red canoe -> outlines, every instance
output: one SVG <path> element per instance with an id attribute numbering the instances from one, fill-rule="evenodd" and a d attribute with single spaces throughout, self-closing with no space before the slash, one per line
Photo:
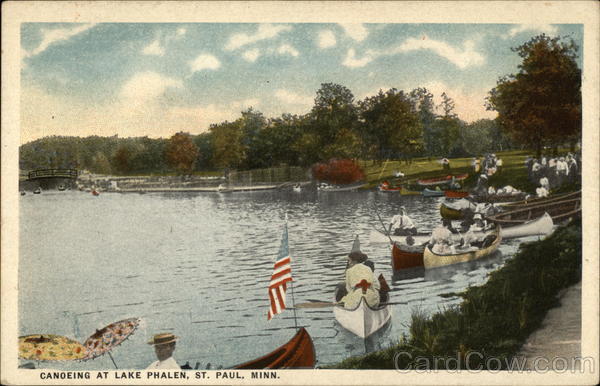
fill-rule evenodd
<path id="1" fill-rule="evenodd" d="M 307 331 L 302 326 L 290 341 L 268 354 L 256 359 L 233 367 L 235 369 L 285 369 L 314 368 L 316 361 L 315 349 L 311 338 Z"/>
<path id="2" fill-rule="evenodd" d="M 423 258 L 423 254 L 424 248 L 420 249 L 420 252 L 415 250 L 411 251 L 403 250 L 402 247 L 397 245 L 397 243 L 394 243 L 392 249 L 392 263 L 393 271 L 399 271 L 405 269 L 420 267 L 424 266 Z"/>
<path id="3" fill-rule="evenodd" d="M 468 173 L 464 173 L 466 174 L 455 175 L 455 176 L 450 175 L 439 177 L 427 179 L 419 179 L 418 178 L 417 183 L 422 186 L 428 186 L 444 184 L 449 183 L 451 182 L 453 177 L 455 181 L 461 181 L 467 178 L 468 177 Z"/>
<path id="4" fill-rule="evenodd" d="M 446 190 L 445 192 L 444 190 L 444 195 L 449 198 L 464 198 L 469 196 L 469 192 L 465 191 L 460 191 Z"/>

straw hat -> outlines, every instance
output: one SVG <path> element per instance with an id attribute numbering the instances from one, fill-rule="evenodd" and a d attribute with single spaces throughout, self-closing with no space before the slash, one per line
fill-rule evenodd
<path id="1" fill-rule="evenodd" d="M 153 338 L 149 341 L 147 343 L 151 345 L 159 345 L 173 343 L 179 338 L 171 333 L 161 333 L 159 334 L 155 334 Z"/>

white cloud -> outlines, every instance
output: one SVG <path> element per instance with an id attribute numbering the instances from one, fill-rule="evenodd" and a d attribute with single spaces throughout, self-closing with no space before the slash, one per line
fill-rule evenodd
<path id="1" fill-rule="evenodd" d="M 421 38 L 408 38 L 401 45 L 396 48 L 391 50 L 390 54 L 421 50 L 429 50 L 440 56 L 445 58 L 458 67 L 462 69 L 472 66 L 482 65 L 485 61 L 485 57 L 474 50 L 474 43 L 471 41 L 465 41 L 462 48 L 456 48 L 445 42 L 427 38 L 425 35 Z"/>
<path id="2" fill-rule="evenodd" d="M 509 34 L 504 36 L 504 39 L 515 36 L 523 32 L 540 32 L 545 33 L 550 35 L 555 34 L 559 31 L 556 26 L 549 24 L 521 24 L 511 28 L 508 33 Z"/>
<path id="3" fill-rule="evenodd" d="M 42 39 L 39 45 L 35 48 L 28 52 L 26 50 L 25 54 L 28 58 L 39 54 L 44 51 L 49 47 L 56 44 L 67 41 L 74 36 L 82 33 L 94 27 L 97 24 L 84 24 L 69 28 L 43 29 L 41 31 L 42 35 Z"/>
<path id="4" fill-rule="evenodd" d="M 446 59 L 461 69 L 474 66 L 482 65 L 485 61 L 485 57 L 475 50 L 475 45 L 472 40 L 464 41 L 463 47 L 457 48 L 445 42 L 431 39 L 424 36 L 420 38 L 408 38 L 400 45 L 381 51 L 367 50 L 365 54 L 362 58 L 357 58 L 355 50 L 352 48 L 348 50 L 346 57 L 342 63 L 345 66 L 354 68 L 359 67 L 363 67 L 375 59 L 382 56 L 390 56 L 413 51 L 428 50 Z"/>
<path id="5" fill-rule="evenodd" d="M 224 48 L 229 51 L 235 50 L 246 45 L 254 43 L 263 40 L 277 37 L 280 33 L 291 30 L 292 26 L 268 24 L 260 24 L 255 34 L 240 33 L 232 35 Z"/>
<path id="6" fill-rule="evenodd" d="M 487 111 L 484 105 L 486 97 L 490 87 L 468 92 L 461 87 L 451 87 L 443 82 L 437 81 L 433 81 L 420 85 L 415 85 L 409 88 L 424 87 L 434 95 L 434 102 L 437 106 L 442 102 L 441 95 L 444 92 L 455 101 L 455 113 L 463 120 L 470 122 L 485 118 L 492 119 L 496 117 L 497 113 L 493 111 Z M 442 111 L 437 111 L 438 114 L 442 114 Z"/>
<path id="7" fill-rule="evenodd" d="M 261 54 L 260 50 L 256 48 L 250 50 L 248 50 L 243 53 L 242 56 L 245 60 L 251 62 L 255 62 Z"/>
<path id="8" fill-rule="evenodd" d="M 165 48 L 161 46 L 159 39 L 157 37 L 157 39 L 150 43 L 150 44 L 143 48 L 142 53 L 145 55 L 150 55 L 163 56 L 165 52 Z"/>
<path id="9" fill-rule="evenodd" d="M 336 38 L 334 34 L 331 30 L 323 30 L 319 32 L 318 37 L 317 43 L 318 47 L 322 49 L 327 48 L 334 47 L 337 43 Z"/>
<path id="10" fill-rule="evenodd" d="M 173 78 L 167 77 L 157 73 L 148 71 L 146 72 L 137 73 L 124 84 L 121 90 L 120 95 L 121 99 L 127 103 L 137 106 L 147 103 L 152 103 L 159 97 L 165 93 L 168 88 L 182 88 L 183 86 L 181 81 Z"/>
<path id="11" fill-rule="evenodd" d="M 286 54 L 290 55 L 294 57 L 298 57 L 299 56 L 299 52 L 292 46 L 288 44 L 283 44 L 277 49 L 277 53 L 281 55 L 286 55 Z"/>
<path id="12" fill-rule="evenodd" d="M 25 143 L 41 137 L 55 135 L 87 136 L 91 135 L 110 136 L 117 134 L 122 137 L 143 136 L 168 138 L 179 130 L 196 134 L 206 131 L 212 123 L 219 123 L 227 120 L 231 121 L 240 117 L 240 112 L 248 108 L 260 105 L 260 99 L 250 99 L 234 101 L 229 103 L 171 107 L 161 103 L 160 94 L 170 87 L 178 87 L 179 82 L 160 76 L 136 75 L 124 86 L 120 97 L 106 104 L 89 104 L 64 96 L 51 95 L 41 89 L 34 87 L 23 87 L 21 95 L 21 143 Z M 131 104 L 135 99 L 142 103 Z M 146 99 L 139 101 L 138 96 Z M 140 83 L 147 84 L 143 88 Z"/>
<path id="13" fill-rule="evenodd" d="M 349 36 L 356 41 L 361 42 L 368 36 L 369 32 L 367 28 L 363 24 L 355 23 L 342 23 L 340 25 Z"/>
<path id="14" fill-rule="evenodd" d="M 221 63 L 217 58 L 212 55 L 208 54 L 202 54 L 198 56 L 192 61 L 188 63 L 191 69 L 192 73 L 197 72 L 204 70 L 215 70 L 220 68 Z"/>
<path id="15" fill-rule="evenodd" d="M 369 53 L 365 54 L 362 58 L 357 58 L 355 50 L 351 47 L 347 52 L 347 54 L 342 64 L 347 67 L 355 68 L 360 67 L 364 67 L 373 60 L 374 60 L 376 55 L 373 55 L 373 53 Z"/>
<path id="16" fill-rule="evenodd" d="M 313 97 L 308 96 L 300 95 L 290 91 L 283 89 L 279 89 L 275 91 L 275 97 L 281 101 L 288 104 L 310 106 L 314 101 Z"/>

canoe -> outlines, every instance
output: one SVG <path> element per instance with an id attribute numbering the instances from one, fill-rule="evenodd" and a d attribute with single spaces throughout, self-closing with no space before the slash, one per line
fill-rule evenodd
<path id="1" fill-rule="evenodd" d="M 531 197 L 531 198 L 519 201 L 501 204 L 501 207 L 508 210 L 517 209 L 528 207 L 540 204 L 546 204 L 581 197 L 581 189 L 580 191 L 550 196 L 548 197 Z"/>
<path id="2" fill-rule="evenodd" d="M 37 188 L 32 192 L 35 194 L 41 194 L 42 190 L 41 192 L 41 188 Z"/>
<path id="3" fill-rule="evenodd" d="M 424 186 L 432 186 L 444 184 L 451 183 L 453 176 L 455 181 L 461 181 L 467 178 L 469 174 L 465 173 L 466 174 L 454 175 L 455 176 L 449 175 L 427 179 L 418 179 L 417 184 Z"/>
<path id="4" fill-rule="evenodd" d="M 543 215 L 533 220 L 516 225 L 506 227 L 502 227 L 502 239 L 508 239 L 531 236 L 546 236 L 552 233 L 554 228 L 554 224 L 552 218 L 548 213 L 544 213 Z"/>
<path id="5" fill-rule="evenodd" d="M 444 195 L 449 198 L 464 198 L 469 196 L 469 192 L 465 191 L 446 190 L 445 192 L 444 190 Z"/>
<path id="6" fill-rule="evenodd" d="M 459 220 L 463 219 L 464 215 L 464 211 L 468 209 L 468 210 L 473 211 L 476 209 L 476 205 L 466 200 L 462 199 L 454 202 L 443 202 L 440 207 L 440 213 L 443 218 L 454 220 Z"/>
<path id="7" fill-rule="evenodd" d="M 420 191 L 416 191 L 404 188 L 403 187 L 400 191 L 400 194 L 403 195 L 422 195 L 422 192 Z"/>
<path id="8" fill-rule="evenodd" d="M 389 305 L 385 304 L 389 299 L 389 295 L 384 292 L 385 296 L 382 302 L 384 304 L 374 308 L 368 305 L 363 297 L 355 309 L 346 309 L 342 306 L 338 305 L 334 306 L 334 316 L 341 326 L 362 338 L 366 338 L 383 327 L 390 320 L 391 316 Z"/>
<path id="9" fill-rule="evenodd" d="M 423 252 L 425 248 L 424 244 L 418 245 L 408 246 L 404 244 L 393 243 L 392 250 L 392 267 L 394 272 L 406 269 L 421 267 L 423 267 Z"/>
<path id="10" fill-rule="evenodd" d="M 539 217 L 543 216 L 544 213 L 548 213 L 554 223 L 558 223 L 572 217 L 579 216 L 581 212 L 581 198 L 575 198 L 566 200 L 547 203 L 543 203 L 503 212 L 490 216 L 486 216 L 486 219 L 500 225 L 508 227 L 509 226 L 523 224 Z"/>
<path id="11" fill-rule="evenodd" d="M 309 368 L 314 368 L 316 361 L 314 345 L 312 340 L 305 328 L 301 327 L 291 340 L 270 353 L 258 358 L 233 367 L 235 369 L 286 369 Z"/>
<path id="12" fill-rule="evenodd" d="M 380 185 L 378 188 L 379 191 L 382 192 L 397 192 L 401 191 L 402 188 L 401 187 L 397 187 L 393 188 L 388 186 Z"/>
<path id="13" fill-rule="evenodd" d="M 522 201 L 526 198 L 527 194 L 524 192 L 520 192 L 516 194 L 489 195 L 483 196 L 475 196 L 473 197 L 476 202 L 499 203 L 505 204 L 517 202 Z"/>
<path id="14" fill-rule="evenodd" d="M 423 253 L 423 259 L 424 267 L 427 269 L 470 261 L 482 258 L 491 254 L 496 251 L 502 239 L 501 232 L 501 228 L 498 226 L 494 232 L 495 240 L 488 246 L 483 248 L 463 251 L 458 247 L 455 254 L 439 255 L 433 252 L 430 246 L 426 247 Z"/>
<path id="15" fill-rule="evenodd" d="M 372 243 L 389 243 L 391 238 L 392 242 L 397 242 L 402 244 L 406 243 L 406 238 L 409 236 L 402 235 L 398 236 L 392 235 L 389 237 L 382 232 L 372 229 L 369 236 L 369 241 Z M 415 244 L 420 244 L 426 242 L 430 239 L 430 232 L 420 232 L 415 235 L 410 236 L 414 239 Z"/>
<path id="16" fill-rule="evenodd" d="M 364 183 L 359 183 L 347 185 L 339 185 L 337 186 L 333 185 L 329 185 L 322 187 L 323 186 L 318 186 L 318 191 L 329 192 L 348 191 L 357 190 L 357 189 L 366 187 L 368 184 Z"/>
<path id="17" fill-rule="evenodd" d="M 444 192 L 440 190 L 439 191 L 435 190 L 431 190 L 427 188 L 426 188 L 422 191 L 422 195 L 426 197 L 437 197 L 444 196 Z"/>

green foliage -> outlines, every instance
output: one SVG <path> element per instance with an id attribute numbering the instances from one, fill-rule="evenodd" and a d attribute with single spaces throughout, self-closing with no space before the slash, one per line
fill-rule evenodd
<path id="1" fill-rule="evenodd" d="M 554 146 L 573 141 L 581 135 L 581 72 L 576 62 L 578 48 L 572 40 L 565 42 L 558 38 L 551 38 L 543 34 L 533 38 L 526 43 L 513 49 L 523 60 L 519 68 L 519 73 L 506 76 L 499 79 L 495 88 L 491 90 L 488 99 L 488 109 L 499 111 L 498 121 L 516 141 L 536 149 L 538 159 L 544 145 Z"/>
<path id="2" fill-rule="evenodd" d="M 461 294 L 463 301 L 460 305 L 428 316 L 419 311 L 413 312 L 410 328 L 410 337 L 402 339 L 399 344 L 382 351 L 371 353 L 365 356 L 350 358 L 332 367 L 348 369 L 394 369 L 394 354 L 403 351 L 411 354 L 413 360 L 419 356 L 428 358 L 433 362 L 433 357 L 460 358 L 460 368 L 466 368 L 468 359 L 470 368 L 484 366 L 488 357 L 512 359 L 530 334 L 539 327 L 548 310 L 556 305 L 559 291 L 581 280 L 582 256 L 582 234 L 581 221 L 577 220 L 567 226 L 561 227 L 552 235 L 541 241 L 521 244 L 519 252 L 500 269 L 491 273 L 486 283 L 481 286 L 470 287 Z M 399 363 L 405 369 L 408 365 L 417 366 L 416 362 L 410 362 L 405 355 Z M 474 351 L 482 353 L 483 357 L 467 354 Z"/>
<path id="3" fill-rule="evenodd" d="M 370 155 L 378 159 L 395 158 L 402 156 L 414 156 L 421 150 L 423 141 L 423 128 L 417 112 L 411 99 L 401 91 L 391 89 L 386 92 L 380 91 L 376 96 L 370 97 L 359 103 L 363 125 L 362 133 L 365 143 L 372 146 L 375 152 Z"/>
<path id="4" fill-rule="evenodd" d="M 194 143 L 189 133 L 180 132 L 173 135 L 169 140 L 165 150 L 165 159 L 170 166 L 182 173 L 191 173 L 194 167 L 194 165 L 199 153 L 198 148 Z"/>

